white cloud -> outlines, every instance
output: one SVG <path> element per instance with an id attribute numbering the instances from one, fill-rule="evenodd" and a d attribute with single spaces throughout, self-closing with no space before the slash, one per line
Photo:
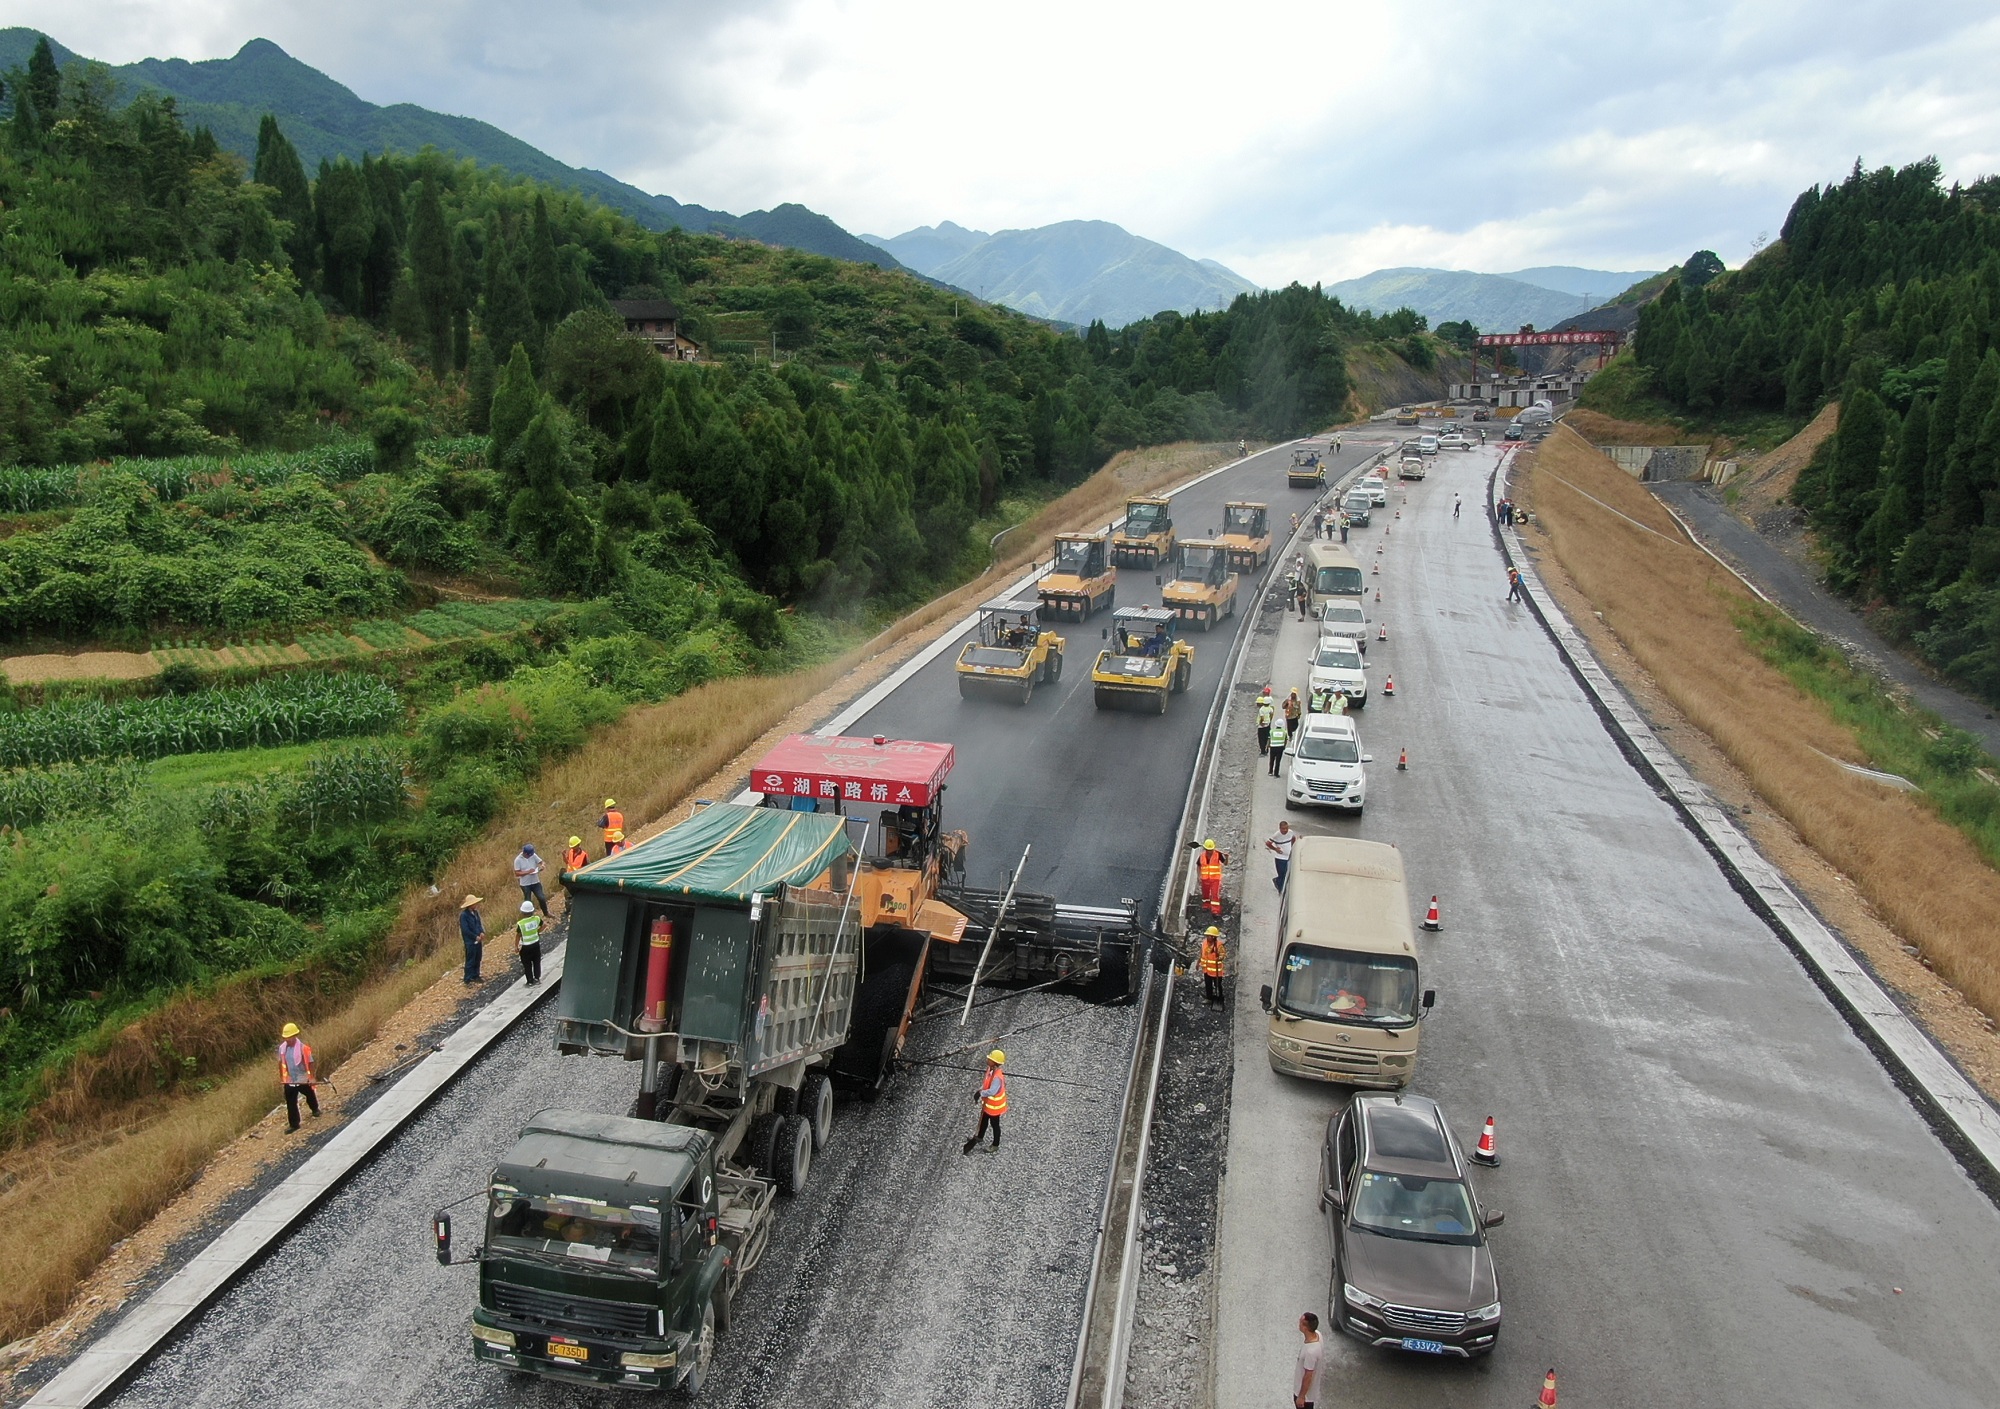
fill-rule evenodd
<path id="1" fill-rule="evenodd" d="M 1774 232 L 1799 188 L 1841 176 L 1857 154 L 1873 165 L 1937 154 L 1950 176 L 1973 177 L 2000 162 L 1999 16 L 1973 0 L 1704 0 L 1579 4 L 1522 26 L 1467 0 L 1243 0 L 1225 10 L 1188 1 L 1019 0 L 1007 7 L 946 6 L 909 0 L 769 0 L 720 6 L 689 0 L 603 0 L 557 7 L 520 0 L 358 0 L 344 7 L 209 0 L 13 0 L 11 15 L 96 58 L 219 57 L 262 34 L 376 102 L 406 101 L 483 118 L 559 156 L 688 201 L 737 211 L 796 199 L 855 229 L 886 234 L 945 218 L 987 229 L 1102 217 L 1265 282 L 1330 280 L 1397 263 L 1502 268 L 1552 261 L 1629 269 L 1664 264 L 1706 245 L 1737 261 L 1759 232 Z"/>

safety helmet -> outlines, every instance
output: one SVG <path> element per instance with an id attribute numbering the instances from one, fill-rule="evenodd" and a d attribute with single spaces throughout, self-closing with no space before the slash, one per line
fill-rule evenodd
<path id="1" fill-rule="evenodd" d="M 625 834 L 622 828 L 613 828 L 611 835 L 611 839 L 615 841 L 623 841 L 625 838 Z"/>
<path id="2" fill-rule="evenodd" d="M 1002 1065 L 1005 1061 L 1005 1052 L 999 1049 L 994 1049 L 989 1053 L 988 1060 L 991 1064 Z"/>
<path id="3" fill-rule="evenodd" d="M 524 914 L 532 914 L 535 908 L 533 900 L 525 900 L 521 903 L 520 912 Z"/>
<path id="4" fill-rule="evenodd" d="M 604 805 L 607 809 L 615 806 L 615 799 L 608 797 L 604 800 Z"/>
<path id="5" fill-rule="evenodd" d="M 573 836 L 568 839 L 568 846 L 573 847 L 578 847 L 582 845 L 582 840 L 580 836 Z"/>
<path id="6" fill-rule="evenodd" d="M 1217 845 L 1214 839 L 1211 837 L 1204 840 L 1203 845 L 1204 849 L 1211 850 L 1217 849 Z"/>
<path id="7" fill-rule="evenodd" d="M 282 1027 L 281 1036 L 286 1040 L 300 1035 L 301 1030 L 295 1022 L 288 1022 Z"/>
<path id="8" fill-rule="evenodd" d="M 1262 688 L 1261 694 L 1268 697 L 1271 693 L 1271 686 L 1268 684 Z"/>
<path id="9" fill-rule="evenodd" d="M 1217 926 L 1211 925 L 1204 932 L 1205 937 L 1221 937 L 1221 932 Z"/>

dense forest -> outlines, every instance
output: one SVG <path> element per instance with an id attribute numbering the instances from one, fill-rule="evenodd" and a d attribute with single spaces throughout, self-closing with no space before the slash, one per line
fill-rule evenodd
<path id="1" fill-rule="evenodd" d="M 1793 498 L 1810 514 L 1836 587 L 1880 608 L 1886 626 L 1909 637 L 1945 672 L 1993 700 L 2000 700 L 2000 180 L 1943 189 L 1935 160 L 1896 169 L 1853 170 L 1845 180 L 1798 196 L 1776 241 L 1739 271 L 1687 270 L 1641 313 L 1635 356 L 1656 391 L 1677 408 L 1704 418 L 1739 409 L 1780 410 L 1800 421 L 1831 399 L 1841 404 L 1840 426 L 1799 479 Z"/>

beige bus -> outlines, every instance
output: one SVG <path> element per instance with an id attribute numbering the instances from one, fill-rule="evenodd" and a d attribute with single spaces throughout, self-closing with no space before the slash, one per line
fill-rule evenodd
<path id="1" fill-rule="evenodd" d="M 1434 991 L 1422 990 L 1401 853 L 1390 845 L 1337 836 L 1301 836 L 1295 846 L 1280 908 L 1274 984 L 1262 987 L 1260 998 L 1270 1017 L 1268 1052 L 1272 1068 L 1281 1074 L 1369 1088 L 1400 1088 L 1409 1084 L 1417 1055 L 1421 1020 L 1434 1003 Z"/>
<path id="2" fill-rule="evenodd" d="M 1308 546 L 1305 554 L 1307 575 L 1315 611 L 1329 596 L 1359 600 L 1366 594 L 1362 569 L 1358 560 L 1346 545 L 1333 541 L 1315 541 Z"/>

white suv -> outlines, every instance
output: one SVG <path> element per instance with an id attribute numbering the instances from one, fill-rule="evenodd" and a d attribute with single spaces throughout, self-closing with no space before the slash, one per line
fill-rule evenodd
<path id="1" fill-rule="evenodd" d="M 1324 690 L 1337 690 L 1346 697 L 1349 708 L 1360 708 L 1366 705 L 1369 693 L 1363 657 L 1352 641 L 1338 636 L 1322 636 L 1308 659 L 1310 692 L 1315 694 Z"/>
<path id="2" fill-rule="evenodd" d="M 1292 742 L 1285 800 L 1288 811 L 1303 806 L 1333 806 L 1360 814 L 1365 806 L 1366 780 L 1365 765 L 1373 756 L 1362 753 L 1354 721 L 1343 715 L 1307 715 L 1299 734 Z"/>
<path id="3" fill-rule="evenodd" d="M 1365 655 L 1367 648 L 1367 618 L 1362 603 L 1354 598 L 1341 597 L 1328 599 L 1321 607 L 1319 623 L 1319 635 L 1322 640 L 1332 638 L 1349 640 Z"/>
<path id="4" fill-rule="evenodd" d="M 1354 489 L 1367 493 L 1375 507 L 1386 507 L 1388 502 L 1388 494 L 1385 481 L 1373 475 L 1362 477 L 1356 483 Z"/>

